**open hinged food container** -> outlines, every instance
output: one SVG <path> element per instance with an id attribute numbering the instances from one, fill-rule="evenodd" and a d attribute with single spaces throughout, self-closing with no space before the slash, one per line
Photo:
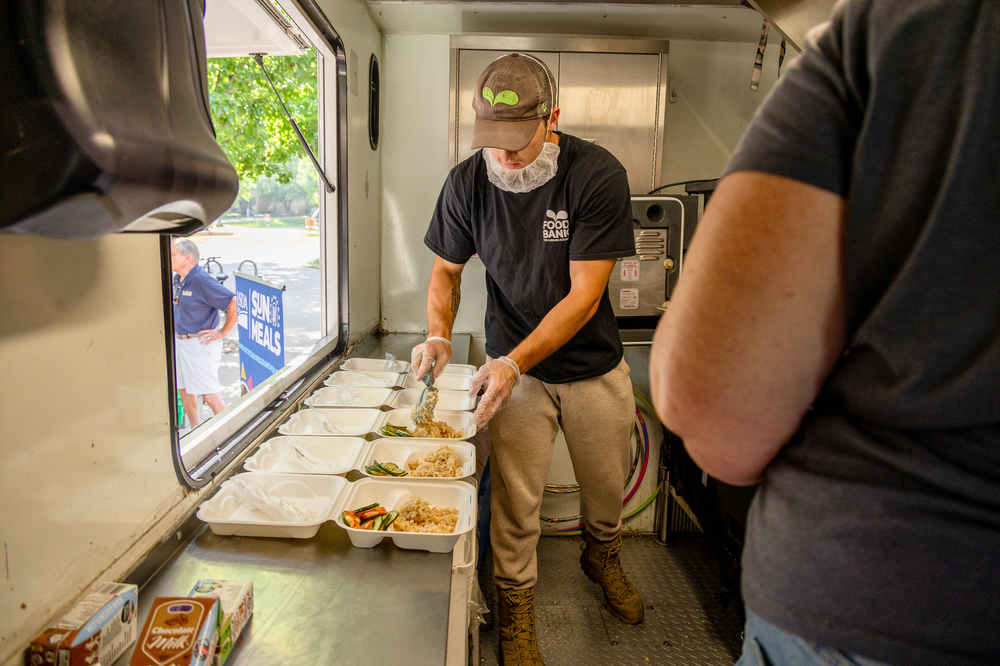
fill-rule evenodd
<path id="1" fill-rule="evenodd" d="M 333 407 L 378 408 L 384 405 L 391 405 L 391 401 L 397 391 L 391 388 L 348 387 L 348 386 L 339 385 L 319 389 L 303 402 L 308 405 L 314 407 Z M 364 403 L 359 405 L 357 402 Z"/>
<path id="2" fill-rule="evenodd" d="M 463 433 L 462 437 L 456 438 L 424 438 L 439 442 L 449 442 L 466 440 L 475 435 L 477 429 L 473 422 L 473 414 L 469 412 L 448 412 L 435 410 L 433 420 L 443 422 L 454 429 Z M 411 433 L 415 431 L 416 427 L 411 418 L 412 409 L 400 409 L 382 413 L 376 432 L 383 426 L 388 425 L 408 429 Z M 405 437 L 400 439 L 409 439 Z"/>
<path id="3" fill-rule="evenodd" d="M 468 392 L 471 387 L 472 381 L 472 376 L 448 374 L 443 374 L 435 379 L 435 387 L 443 391 L 461 391 Z M 421 380 L 412 373 L 406 373 L 401 376 L 399 385 L 408 389 L 423 389 L 425 386 Z"/>
<path id="4" fill-rule="evenodd" d="M 341 370 L 351 370 L 361 372 L 368 372 L 372 371 L 381 372 L 393 372 L 387 369 L 387 362 L 385 359 L 371 358 L 349 358 L 340 365 Z M 409 372 L 411 368 L 409 363 L 398 358 L 396 362 L 400 369 L 394 372 Z"/>
<path id="5" fill-rule="evenodd" d="M 362 455 L 357 469 L 370 478 L 394 480 L 400 478 L 411 479 L 422 482 L 469 478 L 475 474 L 476 460 L 475 447 L 468 442 L 457 440 L 410 438 L 385 438 L 372 441 Z M 462 473 L 456 477 L 415 477 L 408 474 L 404 477 L 382 476 L 371 475 L 364 469 L 375 461 L 382 463 L 393 463 L 402 470 L 409 471 L 408 463 L 424 459 L 439 448 L 443 444 L 449 446 L 455 454 Z"/>
<path id="6" fill-rule="evenodd" d="M 359 437 L 295 436 L 279 436 L 265 441 L 254 454 L 244 462 L 244 469 L 251 472 L 270 472 L 292 474 L 344 474 L 365 464 L 364 459 L 370 443 Z M 304 455 L 298 454 L 290 444 L 294 444 L 304 450 L 311 459 L 325 465 L 326 469 L 317 470 L 311 468 L 307 459 L 296 463 Z"/>
<path id="7" fill-rule="evenodd" d="M 297 504 L 313 513 L 313 519 L 303 523 L 285 523 L 276 521 L 261 511 L 247 507 L 225 484 L 219 492 L 200 507 L 197 514 L 198 518 L 207 523 L 215 534 L 241 536 L 295 538 L 310 538 L 316 535 L 321 524 L 335 515 L 339 516 L 340 499 L 348 485 L 347 480 L 340 476 L 268 473 L 249 473 L 233 476 L 259 485 L 271 495 Z"/>
<path id="8" fill-rule="evenodd" d="M 296 412 L 277 430 L 284 435 L 361 436 L 376 431 L 381 424 L 383 413 L 376 409 L 352 408 L 311 408 Z"/>
<path id="9" fill-rule="evenodd" d="M 435 409 L 442 411 L 469 411 L 475 408 L 476 400 L 474 396 L 470 396 L 464 391 L 452 391 L 438 390 L 438 402 Z M 423 389 L 419 388 L 410 389 L 394 390 L 385 404 L 394 409 L 413 409 L 418 402 Z"/>
<path id="10" fill-rule="evenodd" d="M 353 389 L 354 387 L 365 388 L 390 388 L 400 386 L 404 373 L 377 371 L 366 371 L 362 372 L 351 370 L 341 370 L 335 372 L 323 382 L 327 386 L 346 386 Z"/>
<path id="11" fill-rule="evenodd" d="M 477 367 L 469 364 L 459 364 L 449 363 L 444 369 L 441 374 L 444 375 L 460 375 L 472 377 L 475 374 Z"/>
<path id="12" fill-rule="evenodd" d="M 452 551 L 461 535 L 472 530 L 476 522 L 476 489 L 470 484 L 461 481 L 402 479 L 362 479 L 349 485 L 336 511 L 335 520 L 338 526 L 347 531 L 353 545 L 357 547 L 372 548 L 388 537 L 400 548 L 443 553 Z M 386 531 L 372 531 L 348 527 L 341 518 L 344 511 L 351 510 L 377 503 L 389 511 L 398 511 L 405 501 L 416 495 L 435 508 L 457 508 L 459 515 L 454 532 L 443 534 L 398 531 L 393 523 Z"/>

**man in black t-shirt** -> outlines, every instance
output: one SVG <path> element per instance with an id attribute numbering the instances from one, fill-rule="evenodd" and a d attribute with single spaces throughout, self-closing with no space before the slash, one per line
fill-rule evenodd
<path id="1" fill-rule="evenodd" d="M 682 278 L 656 335 L 650 367 L 654 401 L 665 424 L 683 439 L 694 460 L 713 476 L 736 485 L 762 481 L 749 513 L 742 584 L 748 619 L 742 666 L 889 663 L 968 666 L 1000 663 L 1000 301 L 996 293 L 1000 278 L 1000 4 L 994 0 L 853 0 L 838 2 L 830 19 L 808 35 L 804 51 L 774 88 L 741 141 L 689 248 Z"/>
<path id="2" fill-rule="evenodd" d="M 607 150 L 555 130 L 558 114 L 553 76 L 542 62 L 526 54 L 511 54 L 494 61 L 480 76 L 473 103 L 477 115 L 472 148 L 484 148 L 449 172 L 424 242 L 437 255 L 428 290 L 428 340 L 413 351 L 412 362 L 418 377 L 429 368 L 438 376 L 450 358 L 450 335 L 459 304 L 461 273 L 470 256 L 478 254 L 487 272 L 486 349 L 489 361 L 475 374 L 471 395 L 487 386 L 474 418 L 480 424 L 490 421 L 492 491 L 491 537 L 498 594 L 502 652 L 505 664 L 541 664 L 534 631 L 533 589 L 537 576 L 535 549 L 540 534 L 539 510 L 555 438 L 561 425 L 581 490 L 586 548 L 580 562 L 589 578 L 601 585 L 612 612 L 623 621 L 635 624 L 643 619 L 642 602 L 619 562 L 622 499 L 634 412 L 631 383 L 607 290 L 608 278 L 617 258 L 634 253 L 630 199 L 625 169 Z"/>

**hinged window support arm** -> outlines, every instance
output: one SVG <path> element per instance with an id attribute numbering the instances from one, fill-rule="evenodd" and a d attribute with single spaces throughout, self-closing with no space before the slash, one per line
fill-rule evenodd
<path id="1" fill-rule="evenodd" d="M 330 182 L 325 173 L 319 164 L 312 150 L 305 139 L 301 131 L 286 106 L 276 88 L 263 62 L 263 54 L 258 53 L 253 55 L 254 59 L 261 68 L 265 75 L 273 91 L 286 114 L 293 129 L 298 137 L 299 141 L 309 157 L 315 169 L 324 183 L 325 188 L 328 193 L 334 193 L 336 190 L 335 186 Z"/>

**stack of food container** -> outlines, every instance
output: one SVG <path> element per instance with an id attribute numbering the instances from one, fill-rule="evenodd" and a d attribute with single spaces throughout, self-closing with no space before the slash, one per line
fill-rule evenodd
<path id="1" fill-rule="evenodd" d="M 415 437 L 411 414 L 424 387 L 404 363 L 397 363 L 398 371 L 386 371 L 386 361 L 375 359 L 349 359 L 278 429 L 279 435 L 265 441 L 243 465 L 247 472 L 227 481 L 217 495 L 201 506 L 198 515 L 218 534 L 305 538 L 314 537 L 322 523 L 332 519 L 347 532 L 355 547 L 373 547 L 388 537 L 400 548 L 450 553 L 461 535 L 472 530 L 476 522 L 476 492 L 472 484 L 461 482 L 475 474 L 475 449 L 467 440 L 477 432 L 471 418 L 476 398 L 468 396 L 475 366 L 450 364 L 436 381 L 439 399 L 433 416 L 453 437 Z M 357 481 L 347 482 L 348 472 Z"/>

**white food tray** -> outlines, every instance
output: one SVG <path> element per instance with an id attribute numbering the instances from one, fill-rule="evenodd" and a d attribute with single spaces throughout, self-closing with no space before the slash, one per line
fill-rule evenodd
<path id="1" fill-rule="evenodd" d="M 362 372 L 377 371 L 386 371 L 386 360 L 375 358 L 351 358 L 344 361 L 340 367 L 343 370 L 350 370 Z M 401 368 L 398 372 L 410 372 L 410 363 L 397 358 L 396 362 Z"/>
<path id="2" fill-rule="evenodd" d="M 395 373 L 376 371 L 368 371 L 362 372 L 341 370 L 335 372 L 323 382 L 327 386 L 332 386 L 343 385 L 351 388 L 358 387 L 376 388 L 395 387 L 400 386 L 403 378 L 403 373 Z M 384 380 L 384 386 L 368 386 L 363 383 L 359 383 L 357 375 L 362 375 L 380 380 Z"/>
<path id="3" fill-rule="evenodd" d="M 357 437 L 303 436 L 279 436 L 265 441 L 255 453 L 244 462 L 243 468 L 251 472 L 271 472 L 291 474 L 307 474 L 311 475 L 342 474 L 358 468 L 370 447 L 365 439 Z M 333 464 L 334 469 L 328 472 L 312 471 L 280 458 L 277 452 L 282 443 L 293 438 L 301 447 L 316 456 Z"/>
<path id="4" fill-rule="evenodd" d="M 443 480 L 393 479 L 363 479 L 350 484 L 335 512 L 334 520 L 339 527 L 346 530 L 354 546 L 368 548 L 376 546 L 385 538 L 390 538 L 400 548 L 442 553 L 451 552 L 462 534 L 469 532 L 474 528 L 476 521 L 476 490 L 468 483 Z M 453 507 L 458 509 L 459 516 L 455 531 L 449 534 L 432 534 L 399 532 L 391 525 L 387 531 L 373 531 L 347 527 L 341 519 L 342 512 L 378 502 L 388 511 L 397 510 L 411 496 L 420 497 L 434 507 L 441 508 Z"/>
<path id="5" fill-rule="evenodd" d="M 443 422 L 455 429 L 463 432 L 463 436 L 459 438 L 424 438 L 438 442 L 447 442 L 464 441 L 475 435 L 477 428 L 473 423 L 473 413 L 464 411 L 448 412 L 435 410 L 433 420 Z M 375 432 L 384 425 L 389 425 L 408 428 L 412 433 L 416 427 L 411 418 L 412 409 L 400 409 L 383 413 Z"/>
<path id="6" fill-rule="evenodd" d="M 471 477 L 475 474 L 476 458 L 474 445 L 462 440 L 446 441 L 442 439 L 404 438 L 382 438 L 369 443 L 360 460 L 357 468 L 364 475 L 374 479 L 385 480 L 409 479 L 423 483 L 430 481 L 453 480 Z M 437 449 L 442 444 L 447 444 L 454 452 L 463 472 L 457 477 L 391 477 L 370 475 L 363 469 L 376 460 L 381 463 L 392 462 L 402 469 L 408 471 L 407 463 L 412 460 L 422 459 Z"/>
<path id="7" fill-rule="evenodd" d="M 314 512 L 315 519 L 307 523 L 278 523 L 262 512 L 246 507 L 228 488 L 224 488 L 200 507 L 197 514 L 198 518 L 207 523 L 215 534 L 224 535 L 291 538 L 310 538 L 316 535 L 321 524 L 341 512 L 336 510 L 348 484 L 343 477 L 327 475 L 314 475 L 267 473 L 255 473 L 239 475 L 261 486 L 274 496 L 294 502 Z"/>
<path id="8" fill-rule="evenodd" d="M 282 435 L 357 436 L 362 436 L 370 432 L 377 431 L 382 424 L 382 412 L 376 409 L 352 408 L 313 408 L 295 412 L 278 430 Z M 338 433 L 331 433 L 323 429 L 323 418 L 342 432 Z"/>
<path id="9" fill-rule="evenodd" d="M 308 405 L 315 407 L 356 407 L 360 406 L 345 403 L 341 395 L 344 390 L 349 390 L 361 401 L 365 402 L 367 407 L 373 407 L 377 408 L 383 405 L 390 405 L 397 391 L 391 388 L 377 388 L 335 386 L 318 389 L 304 402 Z"/>
<path id="10" fill-rule="evenodd" d="M 382 438 L 369 443 L 362 438 L 344 437 L 299 436 L 293 437 L 299 445 L 318 457 L 334 463 L 334 469 L 328 472 L 313 471 L 286 461 L 278 456 L 277 447 L 292 437 L 280 436 L 265 441 L 255 453 L 244 462 L 244 469 L 256 473 L 274 473 L 304 475 L 342 475 L 352 470 L 358 470 L 366 476 L 379 479 L 393 479 L 399 477 L 385 477 L 369 475 L 363 469 L 377 459 L 381 463 L 392 462 L 405 470 L 407 461 L 425 458 L 443 443 L 452 448 L 462 468 L 462 474 L 457 477 L 412 477 L 418 480 L 454 480 L 471 477 L 475 472 L 475 447 L 466 441 L 423 438 Z"/>
<path id="11" fill-rule="evenodd" d="M 443 374 L 435 379 L 435 385 L 439 390 L 454 391 L 463 391 L 468 392 L 472 383 L 472 376 L 448 374 Z M 423 382 L 412 373 L 406 373 L 400 379 L 399 386 L 410 389 L 423 389 L 425 386 Z"/>
<path id="12" fill-rule="evenodd" d="M 476 366 L 467 364 L 455 364 L 449 363 L 444 369 L 441 374 L 444 375 L 460 375 L 472 377 L 478 368 Z M 407 367 L 407 371 L 411 370 Z"/>
<path id="13" fill-rule="evenodd" d="M 444 411 L 470 411 L 474 409 L 476 404 L 476 398 L 463 391 L 452 391 L 438 390 L 438 403 L 434 409 Z M 394 409 L 413 409 L 416 405 L 422 392 L 420 388 L 394 390 L 385 404 Z"/>

